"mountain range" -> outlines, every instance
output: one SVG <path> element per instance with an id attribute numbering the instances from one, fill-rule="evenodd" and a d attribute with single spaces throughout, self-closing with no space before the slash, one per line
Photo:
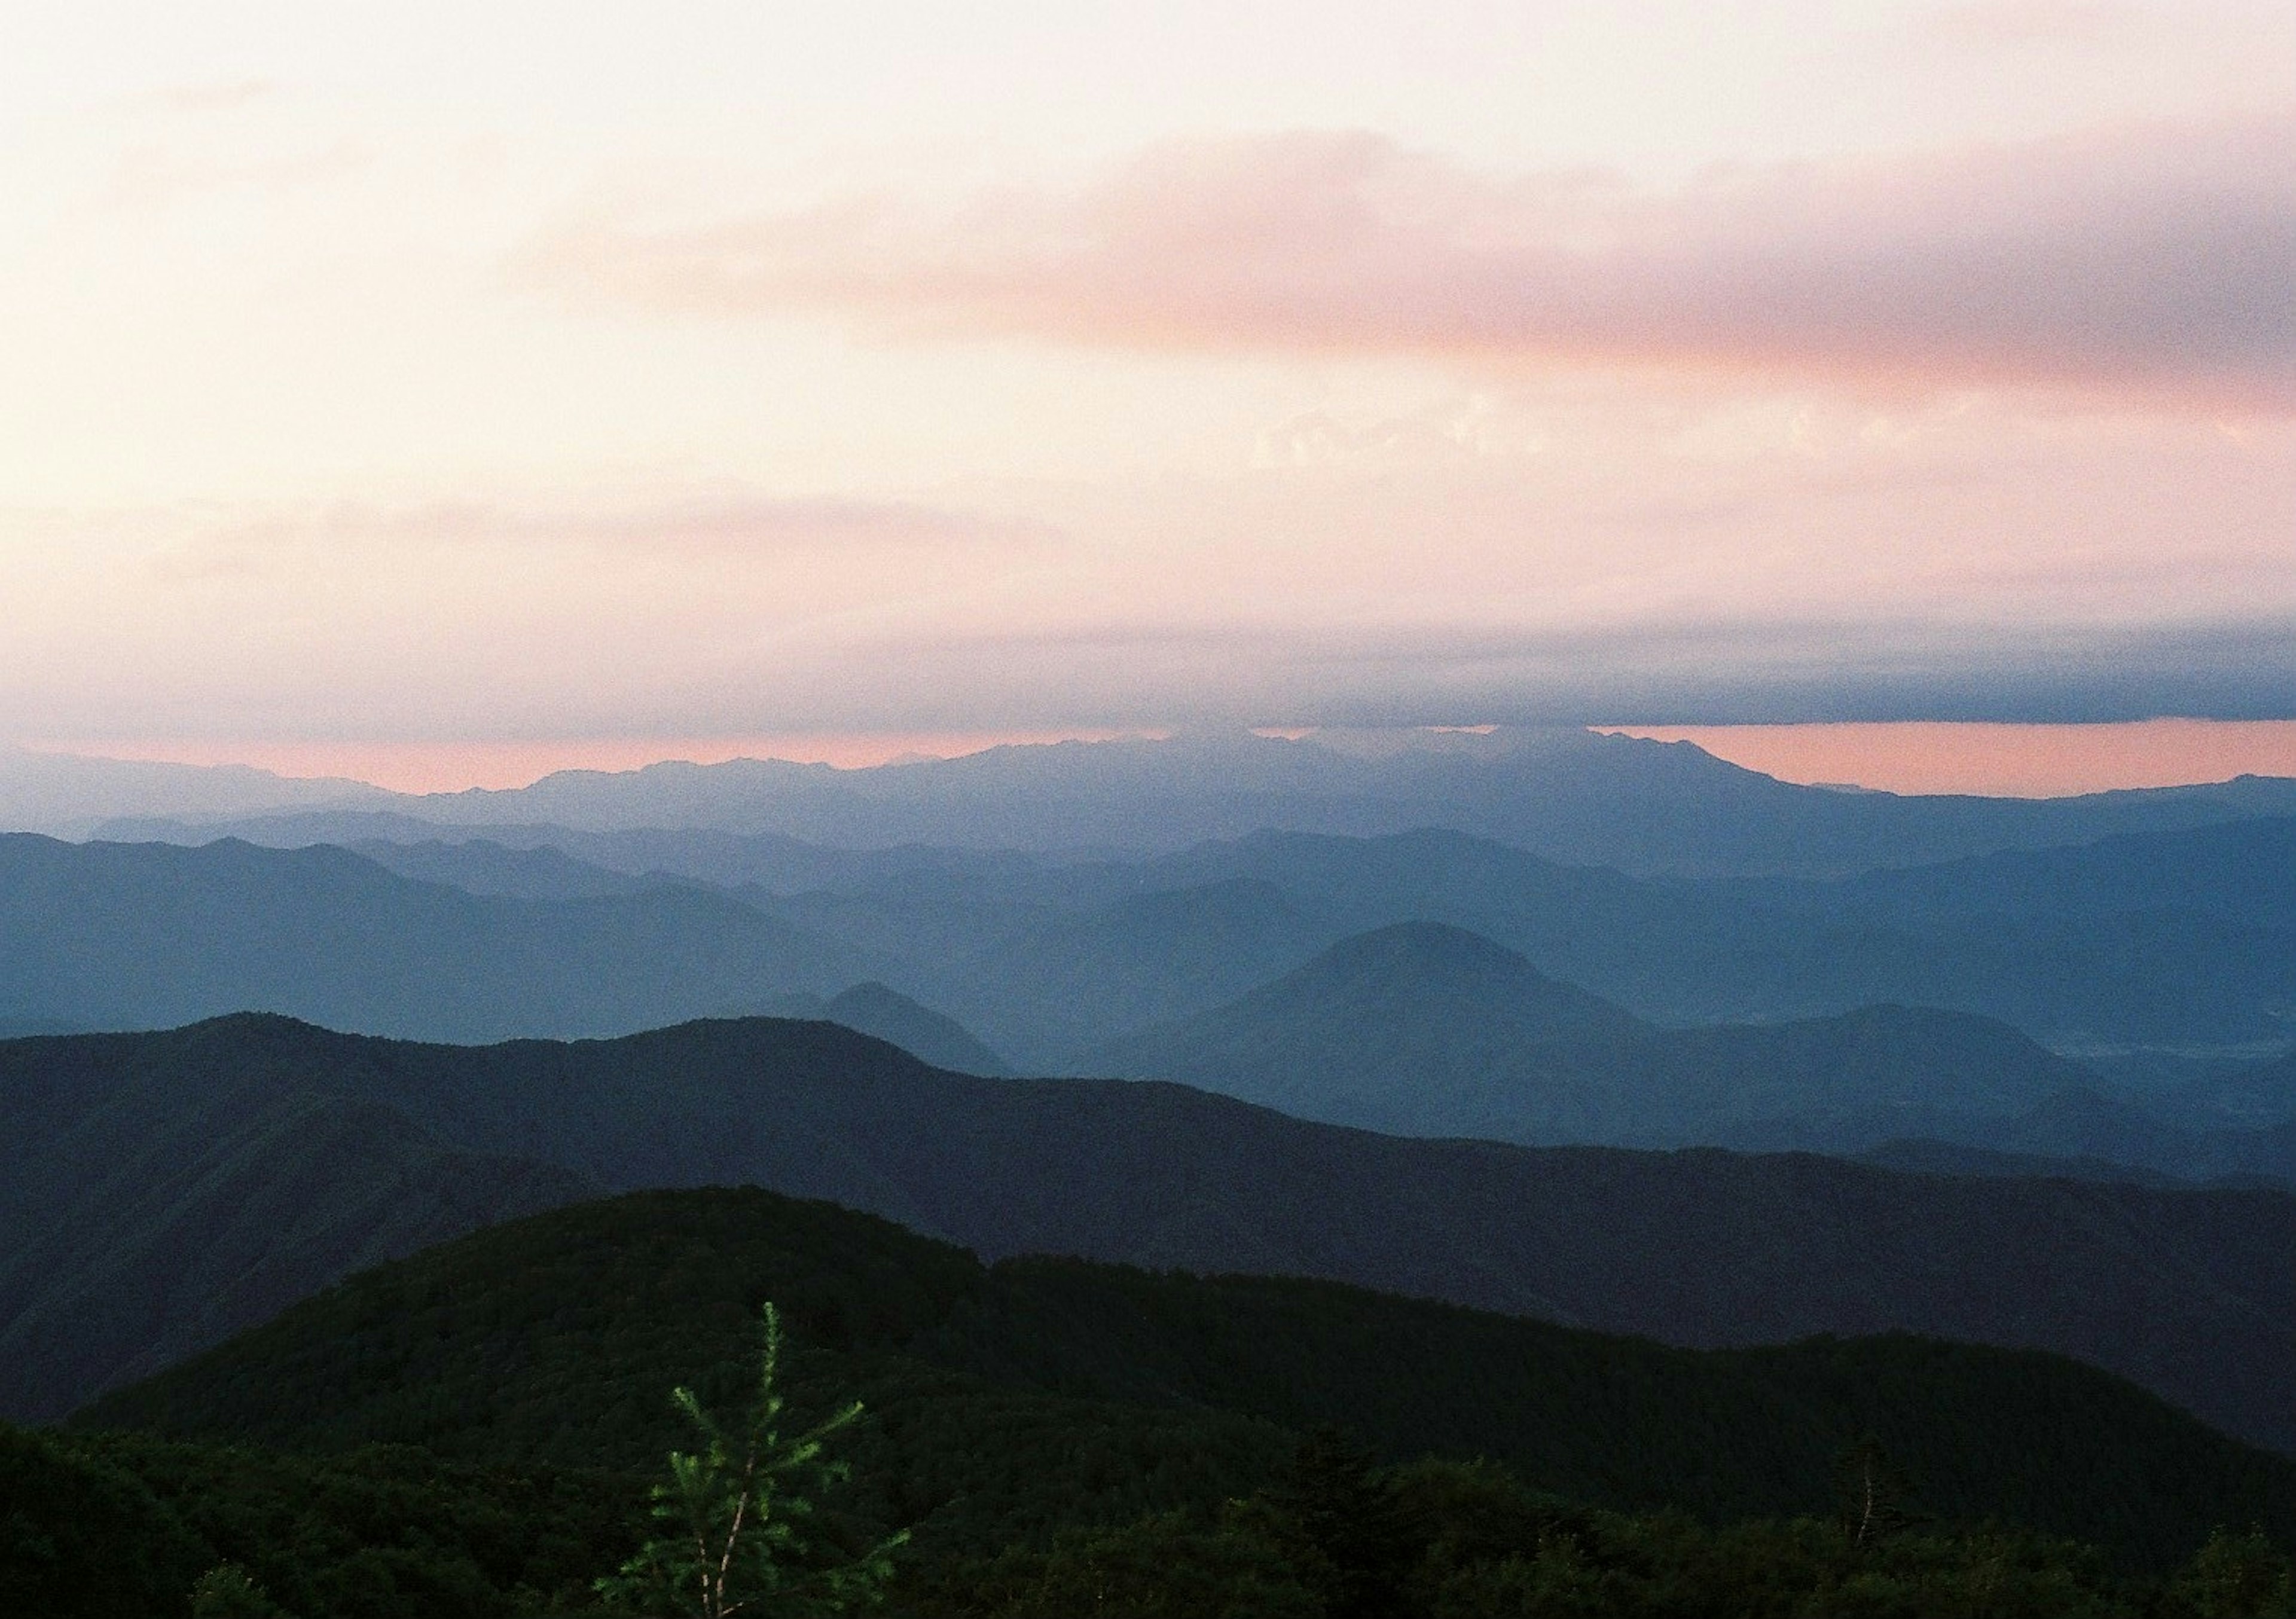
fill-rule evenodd
<path id="1" fill-rule="evenodd" d="M 2096 1159 L 2198 1178 L 2248 1174 L 2296 1183 L 2289 1126 L 2182 1131 L 2103 1091 L 2099 1076 L 1998 1022 L 1962 1013 L 1891 1006 L 1775 1024 L 1658 1029 L 1587 992 L 1543 976 L 1519 954 L 1461 928 L 1414 921 L 1345 938 L 1304 966 L 1224 1005 L 1105 1044 L 1080 1063 L 1083 1073 L 1177 1080 L 1308 1117 L 1406 1134 L 1472 1136 L 1533 1143 L 1587 1142 L 1654 1146 L 1713 1145 L 1858 1153 L 1911 1141 Z M 2262 1095 L 2280 1069 L 2259 1066 L 2249 1092 Z"/>
<path id="2" fill-rule="evenodd" d="M 597 1194 L 596 1183 L 556 1165 L 454 1148 L 395 1109 L 282 1064 L 216 1068 L 191 1085 L 166 1062 L 115 1061 L 101 1040 L 50 1037 L 0 1043 L 0 1413 L 38 1420 L 62 1416 L 94 1391 L 148 1373 L 318 1290 L 345 1272 L 493 1222 Z"/>
<path id="3" fill-rule="evenodd" d="M 730 1016 L 758 1014 L 780 1018 L 826 1021 L 880 1039 L 943 1071 L 983 1077 L 1010 1077 L 1012 1071 L 1003 1059 L 955 1021 L 875 981 L 857 985 L 829 997 L 801 993 L 776 996 L 757 1009 L 735 1009 Z"/>
<path id="4" fill-rule="evenodd" d="M 447 1047 L 336 1034 L 280 1018 L 242 1015 L 165 1034 L 51 1037 L 0 1043 L 0 1112 L 58 1123 L 18 1141 L 26 1162 L 38 1161 L 50 1133 L 123 1132 L 106 1150 L 129 1155 L 151 1097 L 167 1099 L 154 1132 L 227 1140 L 283 1089 L 389 1111 L 421 1142 L 482 1159 L 544 1201 L 575 1190 L 750 1183 L 876 1212 L 992 1258 L 1040 1251 L 1167 1267 L 1316 1277 L 1695 1346 L 1783 1342 L 1810 1334 L 1902 1330 L 2070 1353 L 2122 1374 L 2242 1436 L 2296 1450 L 2285 1368 L 2296 1360 L 2296 1196 L 2263 1190 L 2181 1190 L 2052 1178 L 1934 1176 L 1805 1156 L 1522 1148 L 1491 1142 L 1406 1140 L 1311 1123 L 1168 1083 L 959 1077 L 832 1024 L 758 1019 L 698 1023 L 614 1041 Z M 38 1367 L 8 1361 L 0 1413 L 50 1415 L 185 1342 L 165 1310 L 144 1312 L 141 1341 L 72 1311 L 84 1261 L 62 1255 L 16 1287 L 17 1317 L 94 1322 L 86 1345 L 61 1341 Z M 124 1255 L 116 1296 L 145 1300 L 191 1262 L 201 1227 L 160 1198 L 107 1244 Z M 271 1241 L 322 1250 L 344 1226 L 329 1177 L 308 1176 L 301 1208 L 272 1212 Z M 49 1230 L 80 1196 L 67 1173 L 12 1182 L 8 1216 L 20 1233 Z M 207 1330 L 252 1323 L 254 1306 L 235 1320 L 210 1314 Z M 372 1252 L 339 1247 L 338 1271 Z"/>
<path id="5" fill-rule="evenodd" d="M 375 810 L 469 828 L 554 824 L 591 833 L 675 830 L 775 836 L 872 850 L 919 843 L 973 850 L 1108 851 L 1143 856 L 1268 830 L 1367 838 L 1431 826 L 1496 839 L 1561 862 L 1603 865 L 1643 875 L 1840 874 L 2296 811 L 2296 781 L 2262 779 L 2044 800 L 1849 793 L 1791 784 L 1726 763 L 1696 748 L 1573 730 L 1495 730 L 1489 732 L 1329 732 L 1294 740 L 1242 732 L 996 748 L 962 757 L 853 769 L 752 759 L 710 765 L 668 763 L 625 773 L 564 771 L 521 789 L 424 795 L 351 796 L 308 806 Z M 150 835 L 114 825 L 105 837 Z"/>
<path id="6" fill-rule="evenodd" d="M 152 1027 L 242 1009 L 281 1010 L 355 1027 L 452 1039 L 617 1033 L 716 1010 L 772 992 L 832 990 L 878 974 L 876 959 L 712 891 L 663 886 L 632 894 L 543 901 L 487 895 L 399 877 L 348 851 L 324 846 L 284 852 L 227 841 L 192 849 L 166 845 L 71 844 L 16 833 L 0 836 L 0 1016 L 89 1027 Z"/>
<path id="7" fill-rule="evenodd" d="M 1955 1116 L 1995 1122 L 2093 1078 L 2005 1026 L 1965 1015 L 1890 1007 L 1784 1025 L 1660 1031 L 1600 997 L 1542 975 L 1523 957 L 1473 933 L 1437 923 L 1406 921 L 1343 939 L 1304 966 L 1225 1005 L 1105 1045 L 1085 1060 L 1082 1071 L 1120 1077 L 1175 1079 L 1306 1116 L 1402 1133 L 1472 1136 L 1513 1141 L 1729 1144 L 1733 1137 L 1774 1131 L 1854 1149 L 1910 1133 L 1905 1124 Z"/>
<path id="8" fill-rule="evenodd" d="M 685 1437 L 662 1390 L 676 1383 L 719 1400 L 739 1387 L 759 1300 L 775 1300 L 792 1337 L 788 1386 L 797 1411 L 858 1395 L 871 1414 L 853 1456 L 878 1520 L 906 1524 L 926 1555 L 1081 1522 L 1243 1493 L 1276 1474 L 1300 1432 L 1344 1422 L 1386 1458 L 1481 1458 L 1505 1464 L 1538 1489 L 1603 1506 L 1726 1517 L 1827 1511 L 1835 1455 L 1869 1432 L 1921 1482 L 1921 1505 L 1952 1524 L 2004 1523 L 2095 1541 L 2130 1562 L 2186 1557 L 2216 1522 L 2283 1519 L 2296 1508 L 2296 1462 L 2248 1450 L 2113 1378 L 2054 1356 L 1895 1337 L 1701 1353 L 1310 1281 L 1152 1272 L 1070 1260 L 1013 1259 L 994 1265 L 868 1216 L 747 1189 L 626 1196 L 515 1222 L 365 1272 L 178 1368 L 97 1401 L 72 1426 L 335 1455 L 382 1444 L 492 1467 L 644 1468 Z"/>
<path id="9" fill-rule="evenodd" d="M 348 779 L 293 778 L 243 765 L 200 766 L 172 763 L 115 759 L 0 745 L 0 829 L 82 838 L 109 819 L 142 816 L 191 816 L 205 819 L 264 814 L 303 808 L 379 809 L 393 800 L 389 791 Z"/>
<path id="10" fill-rule="evenodd" d="M 2296 1001 L 2296 912 L 2278 879 L 2241 884 L 2239 870 L 2277 871 L 2296 821 L 2265 820 L 2052 853 L 2013 913 L 1986 908 L 1965 878 L 1906 871 L 1904 885 L 1939 884 L 1948 898 L 1892 899 L 1866 878 L 1837 884 L 1647 882 L 1436 830 L 1367 840 L 1267 833 L 1150 861 L 1068 863 L 916 850 L 846 860 L 843 882 L 796 894 L 709 884 L 685 872 L 616 872 L 548 847 L 435 843 L 275 851 L 226 841 L 197 848 L 0 839 L 0 904 L 19 951 L 0 965 L 0 1018 L 72 1026 L 152 1026 L 242 1008 L 277 1010 L 370 1032 L 454 1038 L 621 1033 L 792 993 L 825 995 L 871 979 L 950 1018 L 1021 1070 L 1070 1068 L 1110 1040 L 1211 1009 L 1303 964 L 1343 937 L 1399 921 L 1438 921 L 1476 932 L 1652 1022 L 1675 1025 L 1820 1018 L 1885 1002 L 1998 1018 L 2050 1046 L 2109 1060 L 2202 1049 L 2249 1056 L 2284 1048 Z M 2151 863 L 2194 876 L 2182 908 L 2160 909 L 2158 883 L 2112 879 Z M 2291 1115 L 2268 1095 L 2243 1116 L 2210 1120 L 2202 1090 L 2185 1086 L 2199 1111 L 2183 1124 L 2276 1124 Z"/>

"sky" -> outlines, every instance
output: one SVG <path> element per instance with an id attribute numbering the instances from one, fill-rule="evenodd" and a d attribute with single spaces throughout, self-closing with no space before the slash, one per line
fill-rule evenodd
<path id="1" fill-rule="evenodd" d="M 762 751 L 840 758 L 1193 725 L 1584 724 L 1866 742 L 1871 780 L 1981 738 L 1999 780 L 2041 781 L 2071 738 L 2123 773 L 2285 757 L 2296 682 L 2296 16 L 2285 0 L 1988 0 L 1890 4 L 58 4 L 18 0 L 0 70 L 0 740 L 460 785 L 565 765 Z M 2199 746 L 2190 727 L 2094 728 L 2166 716 L 2242 723 Z"/>

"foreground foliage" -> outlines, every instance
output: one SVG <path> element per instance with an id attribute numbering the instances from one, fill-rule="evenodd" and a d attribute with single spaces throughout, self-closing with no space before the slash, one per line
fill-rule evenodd
<path id="1" fill-rule="evenodd" d="M 2059 1357 L 1898 1336 L 1702 1353 L 1316 1282 L 1161 1274 L 1073 1260 L 1027 1259 L 993 1265 L 870 1216 L 750 1190 L 635 1194 L 497 1227 L 355 1278 L 221 1348 L 91 1406 L 80 1421 L 316 1453 L 399 1444 L 475 1465 L 600 1468 L 646 1476 L 692 1430 L 662 1391 L 683 1385 L 712 1409 L 731 1408 L 750 1391 L 759 1304 L 775 1299 L 790 1335 L 783 1391 L 800 1426 L 862 1399 L 872 1419 L 849 1434 L 857 1511 L 889 1527 L 910 1527 L 926 1559 L 1253 1493 L 1277 1476 L 1298 1434 L 1332 1422 L 1360 1435 L 1382 1459 L 1490 1457 L 1555 1493 L 1622 1511 L 1679 1509 L 1707 1521 L 1836 1516 L 1841 1452 L 1869 1432 L 1944 1522 L 2001 1521 L 2103 1547 L 2120 1564 L 2159 1570 L 2182 1562 L 2218 1524 L 2296 1523 L 2296 1464 L 2239 1444 L 2108 1375 Z"/>
<path id="2" fill-rule="evenodd" d="M 685 1582 L 757 1499 L 746 1458 L 788 1460 L 768 1540 L 775 1574 L 860 1566 L 857 1596 L 885 1572 L 870 1549 L 905 1532 L 884 1590 L 890 1612 L 919 1619 L 1185 1615 L 1285 1619 L 1490 1619 L 1514 1615 L 2094 1615 L 2188 1619 L 2285 1610 L 2296 1466 L 2234 1443 L 2115 1378 L 2059 1358 L 1898 1337 L 1702 1353 L 1316 1283 L 1154 1273 L 1074 1261 L 980 1262 L 880 1220 L 750 1190 L 631 1196 L 497 1228 L 355 1279 L 203 1357 L 96 1404 L 64 1433 L 0 1429 L 0 1615 L 414 1619 L 628 1613 Z M 779 1300 L 789 1337 L 761 1367 L 756 1334 L 764 1299 Z M 829 1477 L 808 1446 L 832 1434 L 851 1478 Z M 697 1417 L 747 1406 L 747 1419 L 693 1436 Z M 648 1491 L 669 1450 L 684 1457 L 666 1492 Z"/>
<path id="3" fill-rule="evenodd" d="M 912 1619 L 1480 1619 L 1562 1615 L 1670 1619 L 1725 1613 L 1756 1619 L 2256 1619 L 2292 1614 L 2289 1555 L 2260 1531 L 2219 1531 L 2182 1567 L 2158 1578 L 2121 1575 L 2094 1548 L 2005 1528 L 1912 1528 L 1856 1541 L 1832 1518 L 1759 1519 L 1710 1525 L 1677 1512 L 1615 1513 L 1539 1492 L 1496 1463 L 1425 1460 L 1387 1469 L 1330 1435 L 1308 1436 L 1264 1489 L 1006 1546 L 900 1558 L 888 1612 Z M 472 1469 L 403 1451 L 368 1451 L 322 1460 L 121 1435 L 63 1437 L 0 1428 L 0 1612 L 72 1619 L 493 1619 L 629 1614 L 628 1591 L 597 1597 L 588 1576 L 627 1558 L 648 1532 L 644 1490 L 636 1479 Z M 760 1601 L 751 1614 L 808 1612 Z"/>
<path id="4" fill-rule="evenodd" d="M 859 1419 L 862 1403 L 851 1401 L 803 1433 L 785 1436 L 781 1425 L 786 1403 L 777 1386 L 783 1340 L 777 1311 L 769 1302 L 763 1307 L 758 1386 L 735 1429 L 730 1431 L 684 1386 L 673 1391 L 672 1402 L 701 1435 L 702 1449 L 668 1454 L 669 1482 L 653 1486 L 652 1515 L 662 1529 L 614 1574 L 594 1582 L 602 1597 L 652 1613 L 690 1614 L 715 1619 L 750 1611 L 805 1619 L 873 1604 L 891 1574 L 891 1555 L 907 1538 L 899 1533 L 853 1557 L 825 1553 L 824 1537 L 806 1531 L 816 1508 L 809 1492 L 846 1478 L 846 1468 L 824 1457 L 828 1440 Z"/>

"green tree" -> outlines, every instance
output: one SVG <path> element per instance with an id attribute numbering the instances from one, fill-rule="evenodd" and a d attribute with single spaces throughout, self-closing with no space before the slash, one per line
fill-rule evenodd
<path id="1" fill-rule="evenodd" d="M 212 1567 L 201 1575 L 192 1590 L 192 1619 L 289 1619 L 286 1611 L 272 1601 L 264 1588 L 238 1564 L 227 1563 Z"/>
<path id="2" fill-rule="evenodd" d="M 2257 1527 L 2237 1534 L 2218 1527 L 2177 1583 L 2177 1592 L 2191 1612 L 2206 1619 L 2274 1619 L 2296 1614 L 2296 1577 L 2292 1577 L 2292 1562 Z"/>
<path id="3" fill-rule="evenodd" d="M 891 1554 L 907 1537 L 900 1533 L 855 1556 L 840 1556 L 823 1534 L 808 1533 L 816 1511 L 815 1492 L 847 1476 L 844 1465 L 824 1460 L 827 1442 L 861 1416 L 857 1400 L 792 1437 L 781 1431 L 784 1402 L 776 1387 L 783 1342 L 777 1311 L 767 1302 L 762 1312 L 758 1383 L 754 1400 L 731 1429 L 706 1410 L 690 1387 L 676 1387 L 671 1397 L 703 1440 L 700 1451 L 669 1452 L 669 1480 L 652 1488 L 652 1516 L 667 1529 L 596 1588 L 602 1597 L 649 1612 L 723 1619 L 742 1613 L 791 1619 L 837 1614 L 877 1603 L 891 1574 Z"/>
<path id="4" fill-rule="evenodd" d="M 1918 1525 L 1922 1517 L 1914 1506 L 1912 1484 L 1885 1452 L 1878 1437 L 1868 1433 L 1846 1448 L 1836 1460 L 1834 1478 L 1836 1518 L 1851 1547 L 1863 1550 Z"/>
<path id="5" fill-rule="evenodd" d="M 1372 1452 L 1334 1426 L 1319 1426 L 1302 1438 L 1287 1473 L 1267 1493 L 1277 1519 L 1279 1538 L 1308 1582 L 1321 1596 L 1330 1619 L 1388 1619 L 1400 1603 L 1402 1588 L 1419 1550 L 1391 1482 L 1376 1468 Z"/>

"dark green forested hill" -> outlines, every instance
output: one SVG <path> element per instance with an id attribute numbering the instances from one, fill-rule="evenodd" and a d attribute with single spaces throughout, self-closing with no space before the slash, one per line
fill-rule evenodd
<path id="1" fill-rule="evenodd" d="M 338 1035 L 280 1018 L 244 1016 L 164 1034 L 0 1043 L 0 1100 L 11 1118 L 37 1119 L 20 1099 L 61 1089 L 137 1141 L 137 1096 L 165 1095 L 173 1117 L 221 1129 L 242 1096 L 306 1092 L 388 1109 L 451 1151 L 548 1165 L 604 1189 L 750 1183 L 867 1208 L 990 1256 L 1055 1252 L 1157 1266 L 1318 1277 L 1696 1346 L 1899 1330 L 2067 1353 L 2122 1374 L 2249 1439 L 2296 1450 L 2296 1198 L 2269 1190 L 2175 1190 L 2035 1177 L 1973 1178 L 1906 1173 L 1812 1157 L 1525 1149 L 1488 1142 L 1406 1140 L 1313 1124 L 1172 1084 L 992 1080 L 936 1073 L 891 1047 L 832 1025 L 759 1019 L 700 1023 L 614 1041 L 445 1047 Z M 176 1264 L 167 1241 L 142 1238 L 130 1222 L 112 1233 L 124 1296 L 167 1286 Z M 340 1208 L 326 1175 L 309 1174 L 299 1206 L 278 1206 L 272 1250 L 337 1227 Z M 69 1217 L 73 1186 L 26 1177 L 7 1189 L 20 1231 Z M 84 1258 L 29 1272 L 25 1309 L 72 1287 Z M 79 1393 L 94 1394 L 120 1359 L 92 1356 Z M 164 1233 L 174 1203 L 121 1206 Z M 45 1150 L 36 1130 L 11 1143 L 29 1164 Z M 372 1255 L 339 1251 L 327 1280 Z"/>
<path id="2" fill-rule="evenodd" d="M 1002 1543 L 1054 1527 L 1247 1491 L 1269 1478 L 1299 1428 L 1343 1423 L 1396 1460 L 1429 1452 L 1506 1461 L 1531 1485 L 1620 1508 L 1679 1507 L 1712 1518 L 1827 1510 L 1836 1453 L 1870 1432 L 1917 1483 L 1920 1505 L 1948 1522 L 1995 1519 L 2101 1542 L 2142 1562 L 2183 1558 L 2219 1522 L 2296 1525 L 2296 1464 L 2237 1444 L 2119 1380 L 2056 1357 L 1915 1339 L 1824 1340 L 1753 1351 L 1692 1352 L 1308 1281 L 1158 1274 L 1077 1261 L 1021 1260 L 994 1266 L 866 1215 L 750 1190 L 640 1194 L 527 1218 L 365 1272 L 183 1366 L 96 1402 L 74 1425 L 339 1453 L 380 1441 L 467 1463 L 639 1468 L 684 1437 L 661 1391 L 683 1380 L 722 1398 L 738 1394 L 758 1303 L 778 1300 L 800 1348 L 794 1381 L 801 1405 L 858 1392 L 877 1414 L 856 1456 L 879 1516 L 917 1523 L 926 1544 Z"/>
<path id="3" fill-rule="evenodd" d="M 191 1083 L 165 1067 L 118 1070 L 105 1056 L 136 1043 L 133 1035 L 27 1039 L 0 1046 L 0 1412 L 32 1420 L 59 1417 L 96 1390 L 143 1375 L 273 1314 L 347 1271 L 495 1222 L 596 1194 L 596 1185 L 573 1171 L 529 1159 L 457 1149 L 387 1106 L 300 1078 L 291 1067 L 222 1067 Z"/>

